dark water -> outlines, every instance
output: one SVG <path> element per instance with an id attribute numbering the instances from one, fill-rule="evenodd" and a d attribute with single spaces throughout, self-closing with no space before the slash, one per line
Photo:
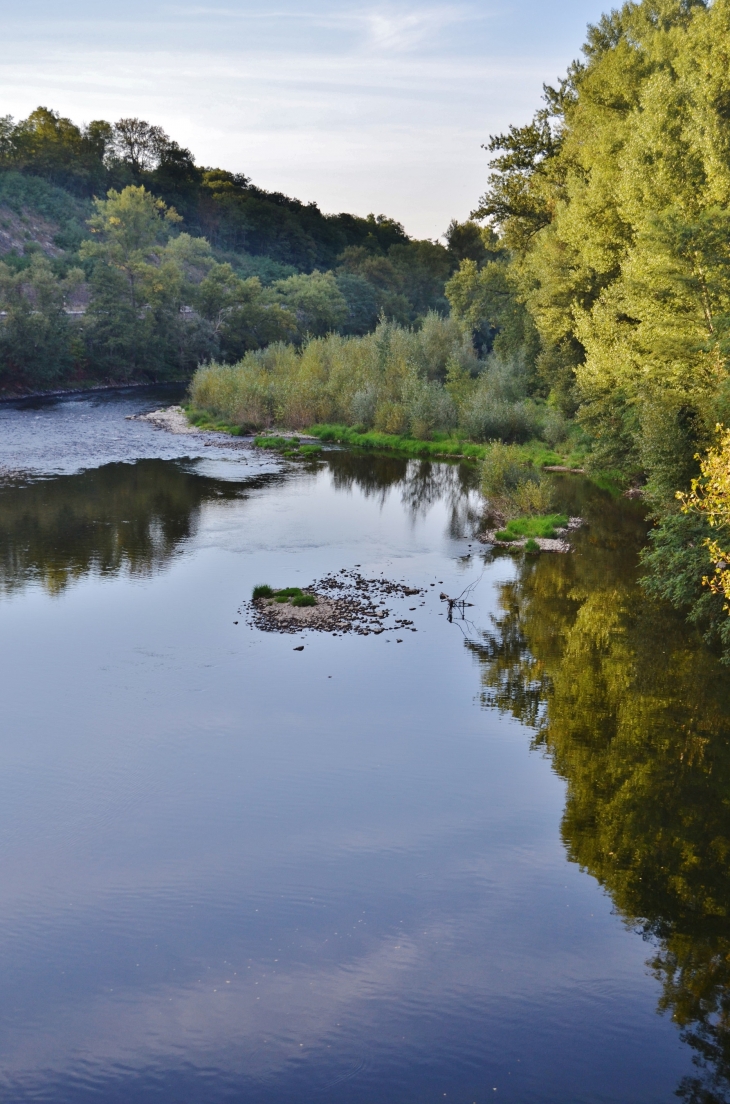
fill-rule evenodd
<path id="1" fill-rule="evenodd" d="M 162 433 L 123 416 L 155 403 L 137 395 L 0 410 L 0 466 L 20 472 L 0 486 L 0 701 L 0 1097 L 4 1102 L 214 1104 L 220 1102 L 438 1104 L 609 1102 L 726 1101 L 730 1082 L 730 705 L 727 673 L 674 615 L 645 601 L 635 583 L 636 552 L 646 531 L 637 508 L 572 478 L 559 484 L 564 503 L 588 518 L 574 555 L 512 560 L 471 543 L 479 505 L 470 470 L 337 453 L 304 467 Z M 236 611 L 255 583 L 298 584 L 358 563 L 363 571 L 428 586 L 430 596 L 410 614 L 419 632 L 366 637 L 308 635 L 301 641 L 250 630 Z M 437 597 L 478 580 L 469 622 L 448 624 Z"/>

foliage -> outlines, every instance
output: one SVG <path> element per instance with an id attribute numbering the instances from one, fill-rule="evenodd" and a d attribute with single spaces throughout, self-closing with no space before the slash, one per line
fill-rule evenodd
<path id="1" fill-rule="evenodd" d="M 523 442 L 542 438 L 552 447 L 568 437 L 564 416 L 541 401 L 526 398 L 527 375 L 521 360 L 505 362 L 493 356 L 482 362 L 477 358 L 467 324 L 430 313 L 417 330 L 381 320 L 374 333 L 355 338 L 336 335 L 306 340 L 301 344 L 271 344 L 267 349 L 247 355 L 234 367 L 213 362 L 198 369 L 190 390 L 192 407 L 226 423 L 252 429 L 281 425 L 293 428 L 335 425 L 339 438 L 362 447 L 395 447 L 412 455 L 440 454 L 483 455 L 483 451 L 463 440 Z M 431 450 L 414 444 L 412 440 L 435 443 Z M 554 454 L 540 463 L 560 462 Z"/>
<path id="2" fill-rule="evenodd" d="M 715 571 L 711 576 L 705 575 L 701 581 L 715 594 L 721 594 L 725 600 L 725 609 L 730 610 L 730 554 L 728 550 L 728 529 L 730 525 L 730 432 L 718 424 L 717 429 L 719 439 L 717 445 L 709 449 L 700 463 L 700 476 L 693 479 L 690 493 L 678 492 L 677 496 L 682 503 L 682 513 L 698 513 L 704 518 L 713 534 L 705 537 L 702 543 Z"/>
<path id="3" fill-rule="evenodd" d="M 640 484 L 663 533 L 653 551 L 679 539 L 681 528 L 668 521 L 677 508 L 676 491 L 687 494 L 700 473 L 699 458 L 712 446 L 714 425 L 727 419 L 730 388 L 730 145 L 727 138 L 728 77 L 726 47 L 730 26 L 730 0 L 644 0 L 625 4 L 590 29 L 581 60 L 574 62 L 556 87 L 545 87 L 544 103 L 531 122 L 490 139 L 492 174 L 474 217 L 498 233 L 501 256 L 488 259 L 471 245 L 446 288 L 455 313 L 473 323 L 482 318 L 501 327 L 495 342 L 511 343 L 523 310 L 530 323 L 521 330 L 522 349 L 535 348 L 527 360 L 531 395 L 548 397 L 550 406 L 578 419 L 594 442 L 589 461 L 594 472 L 611 470 L 627 483 Z M 663 557 L 649 554 L 648 571 L 658 570 Z M 697 559 L 687 553 L 685 567 Z"/>
<path id="4" fill-rule="evenodd" d="M 552 485 L 548 477 L 518 450 L 511 446 L 495 442 L 487 452 L 482 462 L 481 473 L 482 492 L 487 502 L 489 515 L 505 519 L 516 518 L 524 514 L 541 515 L 550 507 L 553 495 Z M 530 532 L 521 535 L 543 535 Z"/>
<path id="5" fill-rule="evenodd" d="M 42 256 L 34 255 L 29 266 L 17 274 L 0 262 L 0 301 L 6 314 L 0 328 L 0 379 L 13 383 L 23 382 L 29 372 L 41 387 L 49 387 L 68 376 L 74 364 L 74 336 L 66 308 L 83 275 L 79 270 L 72 270 L 64 280 L 56 279 L 48 262 Z"/>
<path id="6" fill-rule="evenodd" d="M 348 214 L 324 215 L 315 204 L 305 204 L 277 192 L 269 193 L 254 186 L 245 175 L 198 167 L 190 150 L 182 147 L 159 126 L 137 118 L 123 118 L 112 124 L 100 119 L 81 127 L 47 107 L 39 107 L 25 119 L 16 122 L 9 116 L 0 119 L 0 173 L 8 171 L 46 180 L 82 198 L 105 194 L 111 187 L 121 191 L 127 185 L 141 185 L 181 213 L 190 232 L 206 237 L 214 248 L 268 257 L 302 271 L 333 267 L 343 250 L 352 246 L 385 253 L 391 246 L 409 242 L 401 225 L 383 215 L 362 218 Z"/>
<path id="7" fill-rule="evenodd" d="M 295 318 L 299 333 L 303 336 L 323 336 L 338 329 L 348 319 L 348 304 L 334 276 L 330 273 L 324 274 L 316 271 L 309 275 L 299 274 L 273 284 L 273 289 L 281 306 Z"/>
<path id="8" fill-rule="evenodd" d="M 399 223 L 384 216 L 325 215 L 315 206 L 257 188 L 245 175 L 198 167 L 193 156 L 158 126 L 138 118 L 125 117 L 113 124 L 100 119 L 82 127 L 42 106 L 24 120 L 0 119 L 0 224 L 13 243 L 4 263 L 15 273 L 29 268 L 34 252 L 46 253 L 52 277 L 61 283 L 71 270 L 82 269 L 85 283 L 53 367 L 39 373 L 40 354 L 27 326 L 27 351 L 18 328 L 9 344 L 17 351 L 1 382 L 5 387 L 24 388 L 86 378 L 121 380 L 188 377 L 197 364 L 210 358 L 233 363 L 249 351 L 282 341 L 300 342 L 332 332 L 361 336 L 373 331 L 382 316 L 419 327 L 429 312 L 449 313 L 443 287 L 458 263 L 454 251 L 434 241 L 411 241 Z M 59 286 L 54 295 L 63 300 L 65 290 Z"/>
<path id="9" fill-rule="evenodd" d="M 273 596 L 274 592 L 270 586 L 266 584 L 261 584 L 253 587 L 252 598 L 254 600 L 264 598 L 269 598 Z"/>
<path id="10" fill-rule="evenodd" d="M 476 360 L 468 335 L 458 323 L 431 314 L 418 331 L 381 321 L 374 333 L 359 338 L 331 335 L 307 340 L 302 346 L 277 344 L 246 356 L 232 368 L 215 363 L 199 368 L 190 387 L 193 406 L 236 424 L 259 427 L 277 424 L 298 428 L 322 422 L 352 423 L 356 417 L 363 428 L 370 426 L 384 432 L 417 430 L 422 436 L 447 429 L 456 422 L 456 408 L 442 383 L 451 360 L 471 367 Z"/>
<path id="11" fill-rule="evenodd" d="M 510 519 L 504 529 L 495 533 L 496 539 L 503 541 L 513 541 L 536 537 L 550 539 L 556 536 L 556 528 L 564 527 L 568 522 L 567 514 L 551 514 L 547 515 L 522 517 Z"/>

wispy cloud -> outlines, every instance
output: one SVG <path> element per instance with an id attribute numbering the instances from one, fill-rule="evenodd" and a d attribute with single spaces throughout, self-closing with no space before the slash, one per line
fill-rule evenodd
<path id="1" fill-rule="evenodd" d="M 375 49 L 399 52 L 413 52 L 424 46 L 436 43 L 445 28 L 484 17 L 473 8 L 453 5 L 444 5 L 431 8 L 420 7 L 407 10 L 398 10 L 387 8 L 379 8 L 364 12 L 356 18 L 367 28 L 370 46 Z"/>

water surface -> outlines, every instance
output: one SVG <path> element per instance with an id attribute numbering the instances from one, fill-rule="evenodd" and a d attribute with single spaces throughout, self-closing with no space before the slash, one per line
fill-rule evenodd
<path id="1" fill-rule="evenodd" d="M 728 901 L 730 766 L 727 673 L 678 618 L 643 599 L 636 583 L 636 555 L 646 528 L 637 507 L 573 478 L 559 483 L 563 503 L 588 518 L 572 556 L 496 557 L 473 540 L 480 506 L 471 469 L 339 453 L 303 465 L 255 455 L 237 444 L 173 437 L 124 416 L 154 404 L 139 393 L 0 410 L 0 466 L 15 473 L 0 489 L 0 635 L 3 717 L 0 752 L 0 1095 L 6 1101 L 217 1104 L 223 1102 L 480 1103 L 495 1100 L 550 1103 L 727 1099 L 730 936 Z M 254 584 L 295 585 L 353 566 L 429 589 L 412 614 L 416 634 L 276 636 L 251 629 L 237 612 Z M 448 623 L 437 595 L 476 582 L 465 623 Z"/>

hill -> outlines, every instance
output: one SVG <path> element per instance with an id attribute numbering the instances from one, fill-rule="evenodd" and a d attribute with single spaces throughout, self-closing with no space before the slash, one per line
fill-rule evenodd
<path id="1" fill-rule="evenodd" d="M 225 361 L 271 341 L 333 331 L 359 335 L 373 330 L 382 313 L 403 324 L 418 324 L 428 311 L 449 312 L 443 286 L 459 264 L 459 252 L 435 242 L 411 240 L 398 222 L 383 215 L 324 214 L 317 206 L 256 187 L 245 175 L 195 164 L 195 158 L 157 126 L 140 119 L 98 120 L 82 127 L 41 106 L 25 119 L 0 118 L 0 310 L 5 323 L 0 332 L 0 389 L 9 392 L 95 380 L 179 378 L 189 373 L 200 359 L 214 354 Z M 131 302 L 117 280 L 115 301 L 112 255 L 95 247 L 107 231 L 90 225 L 112 196 L 137 195 L 137 207 L 121 204 L 128 215 L 153 210 L 143 197 L 153 200 L 157 225 L 136 263 L 177 272 L 166 284 L 167 303 Z M 198 289 L 207 280 L 204 305 Z"/>

